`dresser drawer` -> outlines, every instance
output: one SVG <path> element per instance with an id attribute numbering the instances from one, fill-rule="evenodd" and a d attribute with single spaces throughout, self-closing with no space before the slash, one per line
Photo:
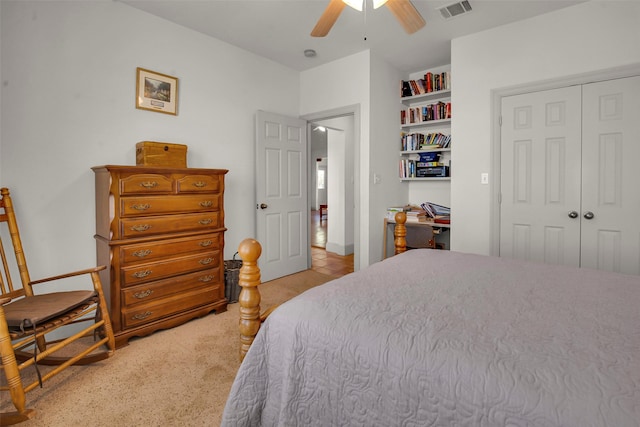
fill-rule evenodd
<path id="1" fill-rule="evenodd" d="M 211 233 L 188 238 L 170 239 L 130 245 L 124 245 L 120 247 L 120 258 L 124 265 L 128 266 L 137 263 L 154 261 L 159 259 L 194 253 L 199 253 L 222 248 L 222 233 Z"/>
<path id="2" fill-rule="evenodd" d="M 182 293 L 155 300 L 148 304 L 143 304 L 121 309 L 122 316 L 121 318 L 124 329 L 146 324 L 193 308 L 211 303 L 219 299 L 218 295 L 209 288 L 205 287 L 190 290 Z"/>
<path id="3" fill-rule="evenodd" d="M 150 303 L 173 294 L 178 294 L 202 287 L 207 287 L 217 298 L 221 298 L 223 294 L 221 290 L 223 277 L 222 272 L 220 268 L 213 268 L 185 275 L 143 284 L 122 289 L 122 306 L 128 308 L 140 304 Z"/>
<path id="4" fill-rule="evenodd" d="M 169 197 L 165 196 L 152 196 L 124 197 L 120 199 L 120 215 L 124 217 L 129 216 L 139 216 L 159 214 L 184 213 L 192 213 L 202 211 L 215 211 L 220 210 L 221 204 L 221 193 L 213 194 L 191 195 L 185 195 Z"/>
<path id="5" fill-rule="evenodd" d="M 189 193 L 212 192 L 221 192 L 222 188 L 222 176 L 212 175 L 187 175 L 177 179 L 177 193 Z"/>
<path id="6" fill-rule="evenodd" d="M 205 212 L 207 213 L 187 214 L 181 214 L 166 216 L 127 218 L 119 219 L 121 238 L 129 238 L 168 233 L 172 233 L 189 231 L 214 229 L 222 227 L 219 212 Z"/>
<path id="7" fill-rule="evenodd" d="M 136 174 L 119 178 L 119 190 L 121 195 L 132 194 L 173 193 L 173 179 L 164 175 L 156 174 Z"/>
<path id="8" fill-rule="evenodd" d="M 122 267 L 121 270 L 121 286 L 124 287 L 153 281 L 169 277 L 177 276 L 183 274 L 207 269 L 220 267 L 221 252 L 217 251 L 211 251 L 153 262 Z"/>

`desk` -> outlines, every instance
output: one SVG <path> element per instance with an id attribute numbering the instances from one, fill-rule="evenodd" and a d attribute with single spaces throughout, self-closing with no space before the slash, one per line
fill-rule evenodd
<path id="1" fill-rule="evenodd" d="M 395 234 L 394 236 L 395 221 L 384 218 L 383 243 L 383 259 L 387 258 L 389 252 L 393 255 L 395 251 Z M 442 236 L 441 232 L 448 231 L 450 228 L 450 224 L 445 224 L 430 222 L 406 222 L 405 225 L 407 229 L 407 233 L 409 233 L 412 227 L 418 227 L 427 225 L 433 227 L 435 235 Z M 448 235 L 446 239 L 435 239 L 439 243 L 444 243 L 447 249 L 449 246 Z M 391 227 L 390 249 L 388 246 L 388 230 L 390 225 Z"/>

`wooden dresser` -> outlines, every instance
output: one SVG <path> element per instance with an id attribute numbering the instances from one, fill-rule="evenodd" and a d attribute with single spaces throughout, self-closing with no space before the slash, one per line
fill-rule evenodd
<path id="1" fill-rule="evenodd" d="M 117 347 L 126 345 L 130 337 L 147 335 L 157 330 L 173 327 L 213 311 L 222 312 L 227 310 L 224 288 L 224 177 L 228 170 L 134 166 L 109 166 L 94 166 L 96 191 L 96 239 L 98 264 L 108 266 L 101 276 L 111 315 Z"/>

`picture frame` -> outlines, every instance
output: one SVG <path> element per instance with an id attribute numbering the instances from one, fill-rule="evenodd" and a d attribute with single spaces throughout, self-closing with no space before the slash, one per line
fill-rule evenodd
<path id="1" fill-rule="evenodd" d="M 178 86 L 178 78 L 146 69 L 138 67 L 136 74 L 136 108 L 139 109 L 153 111 L 173 115 L 177 115 Z"/>

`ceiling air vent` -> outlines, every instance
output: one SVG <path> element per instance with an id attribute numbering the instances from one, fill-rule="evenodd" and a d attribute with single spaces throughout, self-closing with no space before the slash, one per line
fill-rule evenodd
<path id="1" fill-rule="evenodd" d="M 471 5 L 468 0 L 463 0 L 463 1 L 444 6 L 438 9 L 442 15 L 446 19 L 450 19 L 455 17 L 472 11 Z"/>

